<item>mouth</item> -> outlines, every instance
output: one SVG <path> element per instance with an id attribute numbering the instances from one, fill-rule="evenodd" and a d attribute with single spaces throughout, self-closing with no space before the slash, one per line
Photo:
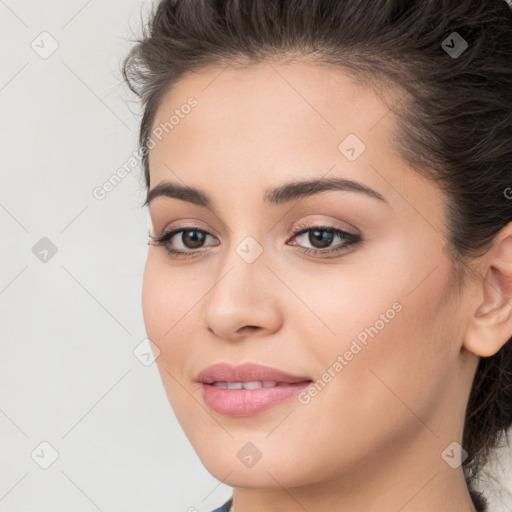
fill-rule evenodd
<path id="1" fill-rule="evenodd" d="M 280 369 L 255 363 L 248 362 L 236 365 L 220 362 L 209 366 L 203 369 L 196 377 L 196 381 L 206 384 L 218 384 L 223 388 L 223 383 L 237 385 L 247 386 L 246 389 L 257 387 L 273 387 L 280 384 L 290 384 L 312 380 L 307 376 L 295 375 Z M 240 389 L 235 387 L 234 389 Z"/>
<path id="2" fill-rule="evenodd" d="M 313 381 L 308 379 L 307 381 L 297 382 L 253 381 L 231 382 L 223 382 L 201 383 L 202 396 L 207 406 L 213 411 L 224 416 L 237 417 L 253 416 L 263 413 L 271 408 L 290 401 L 309 386 Z"/>
<path id="3" fill-rule="evenodd" d="M 223 389 L 234 390 L 249 389 L 272 388 L 282 386 L 288 386 L 286 387 L 301 385 L 312 382 L 310 379 L 305 381 L 289 383 L 291 382 L 262 381 L 249 381 L 229 382 L 225 381 L 213 382 L 209 383 L 204 381 L 203 384 L 215 386 Z"/>
<path id="4" fill-rule="evenodd" d="M 272 407 L 291 399 L 313 382 L 309 377 L 292 374 L 280 369 L 248 362 L 240 365 L 233 365 L 226 363 L 219 363 L 209 366 L 199 373 L 195 380 L 201 384 L 202 396 L 207 406 L 212 410 L 225 416 L 252 416 L 263 412 Z"/>

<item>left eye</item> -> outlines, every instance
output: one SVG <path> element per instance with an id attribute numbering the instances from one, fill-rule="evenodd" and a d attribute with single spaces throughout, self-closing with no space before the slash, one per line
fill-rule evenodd
<path id="1" fill-rule="evenodd" d="M 359 243 L 362 240 L 360 236 L 340 229 L 329 226 L 313 226 L 295 232 L 293 238 L 298 238 L 306 236 L 306 241 L 314 247 L 310 248 L 304 248 L 303 252 L 308 253 L 321 253 L 325 254 L 334 253 L 347 249 Z M 332 249 L 331 245 L 335 238 L 338 238 L 342 241 Z"/>
<path id="2" fill-rule="evenodd" d="M 329 226 L 300 226 L 293 234 L 291 239 L 303 237 L 309 233 L 306 241 L 314 247 L 310 248 L 304 246 L 301 251 L 307 254 L 326 254 L 339 252 L 357 244 L 362 240 L 360 236 L 340 229 Z M 203 245 L 208 237 L 215 238 L 207 232 L 195 227 L 177 229 L 168 231 L 159 236 L 149 235 L 156 246 L 164 246 L 170 256 L 181 257 L 193 256 L 202 251 Z M 182 237 L 176 237 L 181 240 L 182 248 L 176 248 L 171 242 L 179 233 Z M 337 236 L 341 241 L 338 245 L 333 248 L 329 247 Z"/>

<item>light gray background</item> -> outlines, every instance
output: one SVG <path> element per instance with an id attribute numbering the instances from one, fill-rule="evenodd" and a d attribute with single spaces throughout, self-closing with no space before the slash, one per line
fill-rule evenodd
<path id="1" fill-rule="evenodd" d="M 0 72 L 0 134 L 2 186 L 0 190 L 1 259 L 0 272 L 1 343 L 0 376 L 0 512 L 144 511 L 180 512 L 209 511 L 223 503 L 231 493 L 231 488 L 220 483 L 205 470 L 182 431 L 168 403 L 155 364 L 146 367 L 132 352 L 146 338 L 140 300 L 149 218 L 140 206 L 144 198 L 140 165 L 101 201 L 91 193 L 125 164 L 135 151 L 141 112 L 134 98 L 120 80 L 120 62 L 130 47 L 131 29 L 138 30 L 140 9 L 148 13 L 151 2 L 138 0 L 28 2 L 0 0 L 1 67 Z M 512 497 L 504 491 L 493 496 L 493 512 L 512 511 Z M 503 450 L 499 476 L 512 489 L 510 450 Z M 44 247 L 33 253 L 33 247 L 45 236 L 57 247 L 57 254 L 44 256 Z M 58 452 L 58 458 L 47 470 L 39 466 L 52 459 L 45 440 Z M 48 57 L 53 44 L 59 47 Z"/>

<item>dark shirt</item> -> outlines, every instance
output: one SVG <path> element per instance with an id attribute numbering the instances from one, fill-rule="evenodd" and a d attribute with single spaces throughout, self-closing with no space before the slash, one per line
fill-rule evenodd
<path id="1" fill-rule="evenodd" d="M 233 497 L 234 496 L 230 497 L 228 501 L 224 503 L 221 507 L 217 508 L 211 512 L 229 512 L 229 510 L 231 506 L 233 498 Z"/>

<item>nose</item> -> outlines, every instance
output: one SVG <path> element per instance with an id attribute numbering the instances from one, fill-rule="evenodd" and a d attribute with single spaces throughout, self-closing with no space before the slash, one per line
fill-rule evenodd
<path id="1" fill-rule="evenodd" d="M 203 303 L 203 324 L 209 332 L 222 339 L 236 341 L 251 335 L 265 336 L 278 329 L 281 321 L 281 310 L 279 306 L 279 296 L 282 286 L 274 274 L 267 266 L 268 260 L 263 252 L 253 261 L 245 258 L 233 248 L 224 258 L 213 278 L 210 290 L 207 294 Z"/>

